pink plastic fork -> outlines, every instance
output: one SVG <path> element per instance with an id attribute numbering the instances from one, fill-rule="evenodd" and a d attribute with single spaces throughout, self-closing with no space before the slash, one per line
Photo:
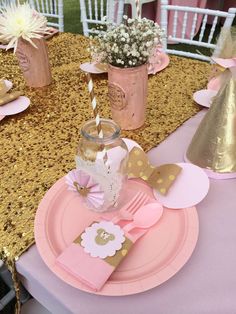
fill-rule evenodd
<path id="1" fill-rule="evenodd" d="M 121 220 L 132 220 L 133 216 L 138 209 L 142 206 L 146 204 L 147 204 L 150 199 L 148 195 L 142 192 L 138 192 L 126 205 L 122 207 L 116 216 L 111 220 L 113 223 L 117 223 Z"/>

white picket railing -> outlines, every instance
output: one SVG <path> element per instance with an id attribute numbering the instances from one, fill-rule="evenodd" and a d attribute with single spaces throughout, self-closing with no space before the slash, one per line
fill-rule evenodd
<path id="1" fill-rule="evenodd" d="M 64 21 L 63 4 L 63 0 L 29 0 L 30 5 L 37 11 L 43 14 L 43 15 L 49 19 L 48 21 L 48 25 L 59 29 L 59 31 L 63 32 L 64 30 Z"/>
<path id="2" fill-rule="evenodd" d="M 230 8 L 227 12 L 193 7 L 170 5 L 168 4 L 168 0 L 161 0 L 161 26 L 165 32 L 165 36 L 163 40 L 163 48 L 165 52 L 178 55 L 209 61 L 211 60 L 209 56 L 202 55 L 202 54 L 185 51 L 176 50 L 172 49 L 168 49 L 167 45 L 168 39 L 172 42 L 180 43 L 202 47 L 208 48 L 214 51 L 214 56 L 217 56 L 220 50 L 220 46 L 212 42 L 217 23 L 219 18 L 225 18 L 225 21 L 223 27 L 229 27 L 232 25 L 236 12 L 236 8 Z M 209 34 L 205 41 L 203 41 L 204 35 L 206 30 L 207 20 L 209 16 L 214 17 Z M 197 23 L 198 15 L 202 15 L 203 17 L 199 35 L 198 37 L 194 37 Z M 189 16 L 189 14 L 193 15 L 192 19 L 192 23 L 190 35 L 190 39 L 186 37 L 187 24 Z M 173 22 L 173 26 L 171 32 L 168 25 L 168 12 L 174 12 Z M 181 24 L 181 36 L 179 36 L 177 30 L 179 26 L 178 21 L 178 16 L 179 12 L 185 13 L 184 14 Z"/>
<path id="3" fill-rule="evenodd" d="M 89 34 L 99 32 L 93 29 L 98 25 L 106 25 L 104 18 L 105 16 L 109 22 L 113 22 L 119 24 L 122 20 L 123 13 L 124 7 L 124 0 L 99 0 L 101 1 L 93 0 L 80 0 L 81 20 L 83 27 L 83 32 L 85 36 L 89 36 Z"/>

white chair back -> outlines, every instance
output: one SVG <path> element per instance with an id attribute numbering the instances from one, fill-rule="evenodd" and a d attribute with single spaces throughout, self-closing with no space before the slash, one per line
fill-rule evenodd
<path id="1" fill-rule="evenodd" d="M 199 53 L 194 53 L 185 51 L 181 51 L 173 49 L 168 49 L 167 44 L 168 39 L 172 42 L 180 43 L 202 47 L 208 48 L 214 51 L 214 55 L 216 57 L 220 50 L 219 46 L 212 42 L 218 20 L 221 18 L 225 18 L 225 21 L 223 27 L 229 27 L 232 25 L 236 12 L 236 8 L 230 8 L 227 12 L 193 7 L 170 5 L 168 4 L 168 0 L 161 0 L 161 27 L 164 31 L 166 35 L 163 41 L 163 48 L 165 52 L 178 55 L 209 61 L 211 60 L 209 56 L 206 56 Z M 207 39 L 203 42 L 203 38 L 205 31 L 208 17 L 213 17 L 212 25 Z M 193 14 L 192 24 L 191 29 L 190 38 L 186 38 L 187 25 L 189 14 Z M 203 17 L 198 38 L 194 37 L 198 18 L 199 14 Z M 168 12 L 174 12 L 174 17 L 172 30 L 170 29 L 168 21 Z M 181 31 L 177 33 L 177 28 L 181 25 L 178 25 L 178 17 L 181 12 L 183 15 L 181 26 Z"/>
<path id="2" fill-rule="evenodd" d="M 85 36 L 89 36 L 89 34 L 94 33 L 98 33 L 98 30 L 94 30 L 95 26 L 107 24 L 104 19 L 105 16 L 109 22 L 113 22 L 119 24 L 121 23 L 123 14 L 124 6 L 124 0 L 80 0 L 81 20 L 83 27 L 83 32 Z"/>
<path id="3" fill-rule="evenodd" d="M 125 0 L 125 4 L 130 4 L 131 6 L 131 12 L 132 10 L 131 14 L 132 18 L 137 18 L 137 10 L 135 2 L 135 0 Z M 142 16 L 142 8 L 143 4 L 152 2 L 156 2 L 156 0 L 139 0 L 140 9 L 140 13 Z"/>
<path id="4" fill-rule="evenodd" d="M 17 3 L 17 0 L 0 0 L 0 9 L 4 8 L 6 6 L 11 4 L 11 3 L 15 4 L 13 3 Z"/>
<path id="5" fill-rule="evenodd" d="M 64 21 L 63 4 L 63 0 L 29 0 L 29 2 L 32 8 L 44 15 L 48 20 L 48 26 L 51 26 L 57 28 L 61 32 L 65 31 L 64 30 Z"/>

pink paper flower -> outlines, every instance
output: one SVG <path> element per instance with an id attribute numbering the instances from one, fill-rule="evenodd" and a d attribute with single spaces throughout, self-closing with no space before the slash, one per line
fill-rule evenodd
<path id="1" fill-rule="evenodd" d="M 68 190 L 70 190 L 79 193 L 81 197 L 83 197 L 88 207 L 92 207 L 96 209 L 97 209 L 101 208 L 104 203 L 104 193 L 101 188 L 100 184 L 94 181 L 90 175 L 81 170 L 77 169 L 72 169 L 66 176 L 66 182 L 68 186 Z"/>

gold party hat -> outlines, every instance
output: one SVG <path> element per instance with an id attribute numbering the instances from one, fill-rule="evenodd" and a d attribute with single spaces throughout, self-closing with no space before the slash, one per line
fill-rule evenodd
<path id="1" fill-rule="evenodd" d="M 220 35 L 217 42 L 216 48 L 214 52 L 215 56 L 219 58 L 223 58 L 226 59 L 231 58 L 236 56 L 236 27 L 234 26 L 229 28 L 227 27 L 223 27 L 221 30 Z"/>
<path id="2" fill-rule="evenodd" d="M 191 142 L 186 154 L 187 159 L 192 163 L 203 168 L 205 168 L 221 174 L 236 172 L 236 79 L 231 76 L 226 84 L 224 84 L 218 93 L 214 98 L 210 108 L 200 124 Z"/>

